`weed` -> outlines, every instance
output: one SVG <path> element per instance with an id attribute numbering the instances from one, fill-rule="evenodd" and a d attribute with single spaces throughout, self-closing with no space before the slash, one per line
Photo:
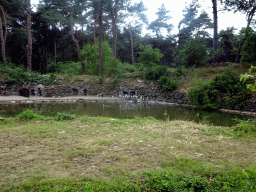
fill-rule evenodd
<path id="1" fill-rule="evenodd" d="M 59 121 L 64 120 L 71 120 L 76 118 L 76 115 L 63 112 L 61 113 L 62 112 L 58 112 L 55 116 L 55 120 Z"/>
<path id="2" fill-rule="evenodd" d="M 37 119 L 41 119 L 44 117 L 42 116 L 41 116 L 32 109 L 30 110 L 28 109 L 24 111 L 17 115 L 18 118 L 22 120 L 26 120 Z"/>

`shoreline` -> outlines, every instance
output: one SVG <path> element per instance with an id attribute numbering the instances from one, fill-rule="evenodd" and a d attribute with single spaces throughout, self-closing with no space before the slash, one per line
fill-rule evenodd
<path id="1" fill-rule="evenodd" d="M 135 102 L 131 100 L 127 100 L 123 98 L 117 97 L 109 97 L 89 96 L 77 96 L 57 97 L 53 97 L 33 96 L 28 97 L 18 96 L 0 96 L 0 105 L 5 104 L 23 104 L 44 103 L 67 103 L 84 102 L 88 101 L 89 102 L 106 101 L 104 102 Z M 219 112 L 243 115 L 256 117 L 256 113 L 255 112 L 243 111 L 235 110 L 223 109 L 219 109 Z M 171 105 L 183 107 L 188 108 L 197 108 L 196 106 L 185 104 L 170 103 L 166 102 L 158 101 L 147 101 L 146 103 L 154 104 L 167 105 Z"/>

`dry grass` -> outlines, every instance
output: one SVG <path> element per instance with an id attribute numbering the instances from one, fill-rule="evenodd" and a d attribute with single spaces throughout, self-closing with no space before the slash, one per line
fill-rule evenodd
<path id="1" fill-rule="evenodd" d="M 27 179 L 35 177 L 50 178 L 58 178 L 67 177 L 78 178 L 82 176 L 93 178 L 99 178 L 143 171 L 155 168 L 161 169 L 161 165 L 174 163 L 181 158 L 195 159 L 216 167 L 222 167 L 226 165 L 235 166 L 244 168 L 247 167 L 256 166 L 256 143 L 251 141 L 242 141 L 230 138 L 220 135 L 214 135 L 200 132 L 200 130 L 210 126 L 196 124 L 192 122 L 176 121 L 164 122 L 151 119 L 141 119 L 123 120 L 99 117 L 82 117 L 76 120 L 59 122 L 51 121 L 37 121 L 4 123 L 0 124 L 0 167 L 1 171 L 0 176 L 0 186 L 8 186 L 12 183 L 19 183 Z"/>

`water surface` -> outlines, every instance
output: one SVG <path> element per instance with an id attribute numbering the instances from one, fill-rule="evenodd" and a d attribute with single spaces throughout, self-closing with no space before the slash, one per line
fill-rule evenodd
<path id="1" fill-rule="evenodd" d="M 104 102 L 99 101 L 95 102 L 91 102 L 63 103 L 44 103 L 22 104 L 8 104 L 0 105 L 0 115 L 4 117 L 14 116 L 27 109 L 33 109 L 40 114 L 45 115 L 54 116 L 58 112 L 66 112 L 80 115 L 99 116 L 103 116 L 117 118 L 132 118 L 135 116 L 146 117 L 150 116 L 159 119 L 163 119 L 168 118 L 171 120 L 181 120 L 194 121 L 198 123 L 203 122 L 209 122 L 214 125 L 223 126 L 231 126 L 236 124 L 236 121 L 233 119 L 245 119 L 248 117 L 233 114 L 217 112 L 208 112 L 197 110 L 199 109 L 188 108 L 163 104 L 150 104 L 148 103 L 140 104 L 125 102 Z"/>

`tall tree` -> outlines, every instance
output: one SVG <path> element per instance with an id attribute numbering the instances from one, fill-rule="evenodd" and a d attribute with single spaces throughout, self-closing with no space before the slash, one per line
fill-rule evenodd
<path id="1" fill-rule="evenodd" d="M 78 42 L 74 35 L 74 31 L 73 26 L 74 28 L 73 19 L 73 11 L 71 6 L 69 6 L 67 0 L 65 0 L 66 5 L 68 6 L 69 12 L 70 16 L 69 14 L 70 20 L 70 34 L 72 38 L 73 42 L 74 41 L 77 51 L 78 57 L 81 63 L 82 73 L 85 74 L 85 71 L 84 64 L 83 60 L 81 56 L 81 50 Z M 75 4 L 72 5 L 76 4 L 75 5 L 76 7 L 79 3 L 81 7 L 83 4 L 83 2 L 70 2 Z"/>
<path id="2" fill-rule="evenodd" d="M 172 18 L 167 14 L 171 11 L 167 11 L 163 3 L 159 9 L 158 7 L 158 12 L 156 12 L 156 14 L 158 17 L 155 21 L 151 22 L 149 26 L 148 25 L 148 29 L 153 31 L 154 32 L 155 32 L 157 39 L 161 35 L 161 31 L 163 28 L 167 30 L 168 34 L 170 32 L 173 26 L 172 24 L 168 24 L 168 21 Z"/>
<path id="3" fill-rule="evenodd" d="M 217 9 L 217 2 L 216 0 L 212 0 L 213 5 L 213 9 L 214 23 L 214 31 L 213 46 L 214 55 L 213 60 L 214 63 L 217 62 L 218 58 L 217 60 L 218 57 L 216 53 L 218 49 L 218 24 Z"/>
<path id="4" fill-rule="evenodd" d="M 144 7 L 143 1 L 138 2 L 140 3 L 136 3 L 127 7 L 127 12 L 128 12 L 127 16 L 128 22 L 128 27 L 127 29 L 130 35 L 130 44 L 132 60 L 132 64 L 136 63 L 135 62 L 134 51 L 134 45 L 133 32 L 134 28 L 141 28 L 143 23 L 145 24 L 149 23 L 148 22 L 146 15 L 143 13 L 148 9 Z"/>
<path id="5" fill-rule="evenodd" d="M 202 11 L 199 16 L 198 14 L 198 10 L 201 6 L 196 2 L 198 1 L 194 1 L 186 7 L 184 11 L 183 9 L 184 15 L 183 13 L 184 18 L 180 21 L 178 27 L 179 31 L 178 38 L 178 46 L 179 50 L 181 50 L 183 46 L 190 37 L 194 35 L 197 36 L 209 37 L 209 33 L 205 30 L 213 27 L 212 21 L 209 16 L 205 11 Z"/>
<path id="6" fill-rule="evenodd" d="M 0 7 L 0 35 L 1 45 L 1 49 L 2 59 L 4 63 L 6 60 L 6 53 L 5 46 L 6 42 L 7 30 L 6 20 L 5 16 L 5 12 L 1 4 Z"/>
<path id="7" fill-rule="evenodd" d="M 235 12 L 239 11 L 243 13 L 246 13 L 247 17 L 247 29 L 249 28 L 256 11 L 256 1 L 254 0 L 221 0 L 221 4 L 222 2 L 225 6 L 225 9 L 229 11 L 233 10 Z M 240 54 L 242 46 L 245 41 L 245 38 L 243 38 L 240 44 L 238 50 L 237 48 L 237 53 L 235 63 L 239 63 Z"/>
<path id="8" fill-rule="evenodd" d="M 102 52 L 102 48 L 103 30 L 103 19 L 104 15 L 102 14 L 106 11 L 107 1 L 109 0 L 94 0 L 90 2 L 91 8 L 93 9 L 92 13 L 95 20 L 95 24 L 97 22 L 99 26 L 99 34 L 98 38 L 99 48 L 99 74 L 102 78 L 103 76 L 103 63 Z M 96 27 L 95 28 L 96 30 Z"/>
<path id="9" fill-rule="evenodd" d="M 114 58 L 116 59 L 116 46 L 117 28 L 117 23 L 120 22 L 121 16 L 123 16 L 121 12 L 121 11 L 125 10 L 128 5 L 130 2 L 130 0 L 109 0 L 108 3 L 108 10 L 110 13 L 110 15 L 112 23 L 112 46 Z"/>
<path id="10" fill-rule="evenodd" d="M 27 66 L 30 71 L 32 71 L 32 44 L 31 28 L 31 5 L 30 0 L 27 0 L 27 35 L 28 39 L 27 52 Z"/>

